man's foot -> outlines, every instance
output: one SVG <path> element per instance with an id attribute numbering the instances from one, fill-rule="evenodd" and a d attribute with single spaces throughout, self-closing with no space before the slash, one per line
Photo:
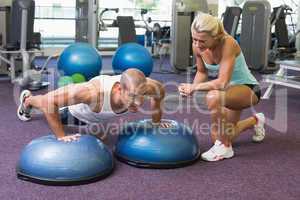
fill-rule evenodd
<path id="1" fill-rule="evenodd" d="M 31 114 L 30 116 L 31 110 L 31 108 L 26 108 L 24 102 L 25 104 L 26 97 L 27 99 L 30 95 L 31 97 L 31 92 L 28 90 L 23 90 L 20 95 L 20 104 L 18 108 L 17 113 L 18 118 L 22 121 L 29 121 L 31 118 Z"/>
<path id="2" fill-rule="evenodd" d="M 201 155 L 201 158 L 206 161 L 217 161 L 222 160 L 228 158 L 230 158 L 234 156 L 234 152 L 231 146 L 229 147 L 227 147 L 218 140 L 216 140 L 214 146 L 212 147 L 207 151 Z"/>
<path id="3" fill-rule="evenodd" d="M 259 142 L 263 141 L 263 140 L 265 137 L 265 131 L 264 127 L 265 121 L 265 117 L 263 113 L 258 113 L 256 114 L 255 115 L 256 120 L 257 118 L 257 122 L 255 126 L 254 127 L 255 133 L 252 137 L 253 142 Z"/>

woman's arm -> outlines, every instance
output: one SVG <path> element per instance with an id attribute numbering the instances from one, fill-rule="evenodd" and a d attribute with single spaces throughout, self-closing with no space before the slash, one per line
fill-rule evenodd
<path id="1" fill-rule="evenodd" d="M 197 69 L 196 75 L 195 75 L 193 83 L 195 84 L 200 83 L 207 81 L 208 77 L 207 70 L 205 67 L 204 63 L 200 54 L 199 50 L 197 50 L 197 48 L 193 46 L 193 52 L 196 59 L 196 63 Z"/>
<path id="2" fill-rule="evenodd" d="M 192 94 L 193 92 L 198 91 L 220 90 L 224 90 L 230 82 L 232 74 L 234 67 L 236 55 L 237 53 L 235 52 L 240 52 L 240 50 L 236 43 L 232 40 L 234 39 L 230 39 L 225 41 L 224 47 L 222 50 L 222 56 L 221 60 L 219 64 L 220 65 L 219 74 L 217 79 L 205 82 L 196 83 L 190 84 L 182 84 L 179 86 L 179 90 L 180 94 L 184 96 L 188 96 Z"/>
<path id="3" fill-rule="evenodd" d="M 225 89 L 228 85 L 231 79 L 232 73 L 234 68 L 237 52 L 241 52 L 239 48 L 233 39 L 229 39 L 225 41 L 224 47 L 222 50 L 222 56 L 221 60 L 219 64 L 220 65 L 218 78 L 213 80 L 202 83 L 196 84 L 194 90 L 196 91 L 200 90 L 204 91 L 215 90 L 221 90 Z"/>

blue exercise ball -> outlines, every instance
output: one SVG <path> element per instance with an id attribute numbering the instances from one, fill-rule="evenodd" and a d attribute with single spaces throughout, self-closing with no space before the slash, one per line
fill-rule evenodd
<path id="1" fill-rule="evenodd" d="M 113 69 L 116 74 L 119 74 L 126 70 L 130 68 L 136 68 L 143 72 L 145 76 L 149 76 L 151 73 L 153 69 L 153 60 L 151 55 L 148 50 L 144 47 L 136 43 L 126 43 L 119 47 L 116 51 L 115 55 L 113 56 L 112 65 Z"/>
<path id="2" fill-rule="evenodd" d="M 57 64 L 58 68 L 59 71 L 63 73 L 61 74 L 67 76 L 72 76 L 73 74 L 78 73 L 82 74 L 85 78 L 87 80 L 89 80 L 94 77 L 99 75 L 102 68 L 102 61 L 101 57 L 95 48 L 90 45 L 91 44 L 85 43 L 74 43 L 69 46 L 65 49 L 64 50 L 60 56 Z"/>
<path id="3" fill-rule="evenodd" d="M 82 135 L 77 141 L 67 142 L 60 141 L 53 135 L 48 135 L 32 140 L 22 151 L 17 167 L 17 173 L 19 178 L 30 181 L 48 184 L 68 184 L 86 182 L 103 178 L 110 174 L 113 169 L 113 157 L 111 153 L 105 145 L 100 140 L 93 136 L 89 135 Z"/>
<path id="4" fill-rule="evenodd" d="M 171 124 L 171 128 L 165 128 L 153 127 L 150 119 L 140 121 L 129 123 L 125 125 L 119 135 L 115 148 L 115 155 L 119 160 L 131 165 L 139 167 L 154 168 L 174 168 L 184 166 L 190 164 L 198 159 L 200 154 L 198 142 L 196 138 L 193 134 L 190 128 L 182 124 L 172 120 L 162 120 Z"/>

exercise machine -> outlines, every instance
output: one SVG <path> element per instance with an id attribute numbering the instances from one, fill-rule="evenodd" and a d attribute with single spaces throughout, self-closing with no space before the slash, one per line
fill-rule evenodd
<path id="1" fill-rule="evenodd" d="M 297 30 L 295 34 L 295 46 L 297 50 L 296 55 L 297 58 L 300 58 L 300 33 L 299 35 L 300 31 L 300 5 L 299 7 L 300 3 L 300 0 L 298 1 L 297 14 L 297 19 L 296 30 Z"/>
<path id="2" fill-rule="evenodd" d="M 119 11 L 119 8 L 106 8 L 102 10 L 99 15 L 99 30 L 101 31 L 105 31 L 109 30 L 106 28 L 111 27 L 115 27 L 117 26 L 116 21 L 116 19 L 115 21 L 114 19 L 112 24 L 106 24 L 104 21 L 103 17 L 106 12 L 110 12 L 112 11 L 116 13 L 120 12 Z"/>
<path id="3" fill-rule="evenodd" d="M 1 5 L 0 6 L 0 47 L 8 45 L 7 44 L 9 39 L 8 39 L 10 34 L 9 34 L 10 16 L 10 11 L 11 7 L 7 4 L 3 4 Z M 6 79 L 8 72 L 9 74 L 8 67 L 0 58 L 0 71 L 1 79 Z"/>
<path id="4" fill-rule="evenodd" d="M 193 68 L 194 62 L 193 54 L 192 49 L 191 26 L 194 18 L 197 12 L 201 12 L 208 13 L 208 5 L 206 0 L 173 0 L 172 5 L 172 14 L 171 37 L 171 46 L 172 44 L 170 60 L 172 65 L 175 69 L 180 70 L 188 70 L 189 68 Z"/>
<path id="5" fill-rule="evenodd" d="M 98 48 L 99 31 L 98 18 L 98 0 L 76 0 L 76 15 L 75 22 L 76 26 L 75 35 L 75 41 L 80 42 L 86 42 L 90 43 L 93 47 Z"/>
<path id="6" fill-rule="evenodd" d="M 263 76 L 262 83 L 267 84 L 268 84 L 268 86 L 264 93 L 262 97 L 262 99 L 269 99 L 275 86 L 278 85 L 296 89 L 300 89 L 300 81 L 299 76 L 293 76 L 290 74 L 298 74 L 300 71 L 300 64 L 299 60 L 279 60 L 281 61 L 276 61 L 276 63 L 279 67 L 279 69 L 275 74 Z M 298 5 L 298 11 L 297 15 L 298 19 L 297 24 L 296 38 L 296 42 L 297 54 L 299 54 L 300 48 L 300 42 L 299 33 L 298 35 L 300 28 L 300 8 Z"/>
<path id="7" fill-rule="evenodd" d="M 143 45 L 146 47 L 148 41 L 152 41 L 159 37 L 161 29 L 160 24 L 156 23 L 152 26 L 149 24 L 153 21 L 152 20 L 151 18 L 145 19 L 145 15 L 148 13 L 148 9 L 141 9 L 140 13 L 141 15 L 142 22 L 144 23 L 143 25 L 139 24 L 136 24 L 134 18 L 131 16 L 117 16 L 115 20 L 113 20 L 111 24 L 106 24 L 104 21 L 103 17 L 106 12 L 112 11 L 118 13 L 120 9 L 116 8 L 105 8 L 100 12 L 99 19 L 99 30 L 102 31 L 107 31 L 108 26 L 109 27 L 115 27 L 119 29 L 118 42 L 118 46 L 121 46 L 123 44 L 132 42 L 137 43 L 138 41 L 137 39 L 136 28 L 141 28 L 145 29 L 145 41 Z M 153 49 L 153 54 L 155 53 Z"/>
<path id="8" fill-rule="evenodd" d="M 225 31 L 233 37 L 235 37 L 237 32 L 237 29 L 239 24 L 240 18 L 242 11 L 243 10 L 239 7 L 226 7 L 226 9 L 223 15 L 223 24 Z"/>
<path id="9" fill-rule="evenodd" d="M 265 0 L 257 0 L 255 1 L 249 1 L 245 2 L 242 12 L 242 23 L 240 41 L 240 45 L 245 57 L 247 63 L 250 69 L 255 70 L 269 70 L 268 61 L 268 54 L 270 46 L 270 25 L 271 7 L 269 2 Z"/>
<path id="10" fill-rule="evenodd" d="M 162 26 L 158 23 L 157 22 L 152 25 L 150 25 L 152 21 L 152 20 L 149 16 L 146 20 L 145 16 L 148 12 L 148 10 L 142 8 L 141 13 L 141 18 L 145 25 L 146 26 L 142 27 L 146 29 L 145 36 L 145 46 L 151 46 L 151 50 L 152 56 L 159 59 L 158 62 L 158 67 L 159 65 L 158 71 L 153 71 L 156 73 L 174 73 L 175 71 L 171 69 L 164 69 L 163 66 L 164 62 L 168 59 L 170 53 L 171 45 L 170 33 L 171 27 L 167 25 Z"/>
<path id="11" fill-rule="evenodd" d="M 290 40 L 288 28 L 286 22 L 286 16 L 290 15 L 292 21 L 291 13 L 293 9 L 286 5 L 282 5 L 278 7 L 274 7 L 271 16 L 271 30 L 274 25 L 275 30 L 272 34 L 272 39 L 271 48 L 269 54 L 269 64 L 275 64 L 275 61 L 278 60 L 290 59 L 294 58 L 294 53 L 297 51 L 292 41 L 293 37 Z M 293 35 L 295 35 L 295 30 L 293 30 Z"/>
<path id="12" fill-rule="evenodd" d="M 273 12 L 271 12 L 270 2 L 262 0 L 263 1 L 247 1 L 244 5 L 243 10 L 243 14 L 241 37 L 240 36 L 241 45 L 246 61 L 250 69 L 259 71 L 263 73 L 272 73 L 278 69 L 278 65 L 276 65 L 276 61 L 294 57 L 296 50 L 290 43 L 287 25 L 286 22 L 286 17 L 292 10 L 289 6 L 283 5 L 273 8 Z M 275 31 L 275 33 L 271 32 L 273 26 Z"/>
<path id="13" fill-rule="evenodd" d="M 36 69 L 33 63 L 34 60 L 37 55 L 43 55 L 43 51 L 36 49 L 36 44 L 34 44 L 34 35 L 33 31 L 34 15 L 35 2 L 32 0 L 13 0 L 11 6 L 9 10 L 6 6 L 5 13 L 5 29 L 1 32 L 4 37 L 2 37 L 2 44 L 0 50 L 0 68 L 7 71 L 8 79 L 10 79 L 12 83 L 15 83 L 23 87 L 28 87 L 29 89 L 36 90 L 49 84 L 48 82 L 42 82 L 42 74 L 47 64 L 45 63 L 41 71 Z"/>
<path id="14" fill-rule="evenodd" d="M 298 73 L 300 72 L 300 64 L 299 60 L 283 60 L 281 61 L 277 61 L 276 64 L 279 65 L 279 70 L 273 75 L 267 75 L 263 76 L 262 82 L 268 84 L 268 86 L 264 93 L 262 97 L 262 99 L 269 99 L 275 86 L 275 85 L 279 85 L 292 88 L 299 89 L 300 89 L 300 85 L 299 76 L 294 76 L 288 75 L 288 72 L 292 71 Z"/>

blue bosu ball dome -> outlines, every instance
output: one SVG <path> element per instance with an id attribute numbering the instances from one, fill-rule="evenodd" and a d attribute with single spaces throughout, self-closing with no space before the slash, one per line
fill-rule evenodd
<path id="1" fill-rule="evenodd" d="M 112 155 L 108 148 L 98 139 L 96 137 L 89 135 L 82 135 L 77 141 L 67 142 L 60 141 L 53 135 L 48 135 L 32 140 L 22 151 L 17 167 L 17 173 L 19 177 L 26 180 L 37 181 L 48 183 L 60 183 L 67 184 L 78 183 L 86 181 L 99 179 L 108 175 L 112 172 L 114 164 Z"/>
<path id="2" fill-rule="evenodd" d="M 158 168 L 173 168 L 187 165 L 197 160 L 200 154 L 198 141 L 192 132 L 190 128 L 182 124 L 172 120 L 163 120 L 163 122 L 169 122 L 172 126 L 169 128 L 163 128 L 153 127 L 151 124 L 151 120 L 144 120 L 126 124 L 120 133 L 115 148 L 115 155 L 119 160 L 131 165 L 139 167 Z"/>

